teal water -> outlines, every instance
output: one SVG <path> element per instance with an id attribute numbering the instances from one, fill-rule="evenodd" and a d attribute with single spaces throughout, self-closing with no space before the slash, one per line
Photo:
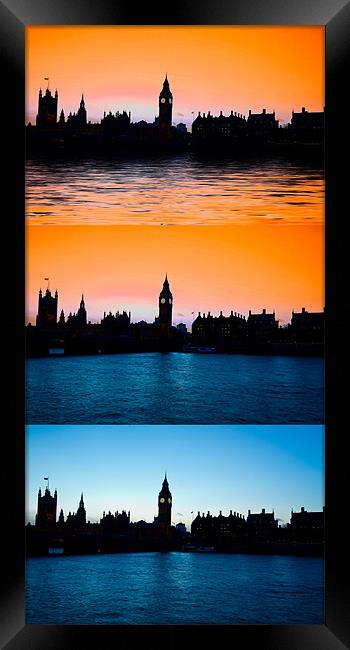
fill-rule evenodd
<path id="1" fill-rule="evenodd" d="M 140 553 L 88 556 L 33 558 L 27 560 L 26 581 L 26 622 L 30 624 L 226 624 L 324 624 L 324 564 L 322 558 L 306 557 L 205 554 L 172 552 L 168 553 Z"/>
<path id="2" fill-rule="evenodd" d="M 27 366 L 26 423 L 79 424 L 230 424 L 240 423 L 261 424 L 314 424 L 323 423 L 324 364 L 322 358 L 240 355 L 210 355 L 171 353 L 143 353 L 90 356 L 28 359 Z"/>

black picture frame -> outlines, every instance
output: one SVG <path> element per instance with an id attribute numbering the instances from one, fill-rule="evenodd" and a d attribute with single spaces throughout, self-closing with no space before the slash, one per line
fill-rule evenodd
<path id="1" fill-rule="evenodd" d="M 349 69 L 350 3 L 340 0 L 218 0 L 215 4 L 206 0 L 183 0 L 171 6 L 157 3 L 137 5 L 121 0 L 3 0 L 0 4 L 0 16 L 3 98 L 2 103 L 2 139 L 9 138 L 2 150 L 3 172 L 3 200 L 8 199 L 4 213 L 6 251 L 11 254 L 3 272 L 5 301 L 3 317 L 6 326 L 3 349 L 6 357 L 3 418 L 8 423 L 3 435 L 8 445 L 3 453 L 2 524 L 4 548 L 2 558 L 1 645 L 9 650 L 33 649 L 84 648 L 89 645 L 109 649 L 114 643 L 128 648 L 135 644 L 197 647 L 202 643 L 225 643 L 238 648 L 250 647 L 271 650 L 336 650 L 350 646 L 350 592 L 347 580 L 348 554 L 345 523 L 347 518 L 348 462 L 344 432 L 347 424 L 343 386 L 347 377 L 344 301 L 347 253 L 346 246 L 347 166 L 341 160 L 342 149 L 347 152 L 346 135 L 348 131 L 345 95 L 348 87 Z M 24 359 L 25 267 L 24 193 L 25 115 L 24 36 L 25 26 L 32 25 L 94 24 L 137 25 L 225 25 L 324 25 L 326 29 L 326 210 L 326 417 L 325 436 L 326 520 L 326 600 L 325 625 L 269 626 L 44 626 L 25 625 L 24 577 L 25 573 L 24 543 L 25 433 L 24 393 L 25 389 Z"/>

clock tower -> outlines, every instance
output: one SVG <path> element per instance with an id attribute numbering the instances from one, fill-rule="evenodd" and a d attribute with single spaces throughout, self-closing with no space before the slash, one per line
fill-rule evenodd
<path id="1" fill-rule="evenodd" d="M 166 532 L 170 532 L 171 522 L 172 496 L 170 491 L 168 481 L 165 473 L 165 477 L 162 486 L 161 490 L 158 497 L 158 522 L 159 526 L 165 530 Z"/>
<path id="2" fill-rule="evenodd" d="M 172 123 L 172 117 L 173 97 L 170 89 L 168 80 L 166 75 L 163 85 L 162 89 L 159 96 L 159 127 L 161 136 L 169 137 L 170 135 Z"/>
<path id="3" fill-rule="evenodd" d="M 160 328 L 163 333 L 168 334 L 172 325 L 172 319 L 173 297 L 169 287 L 169 283 L 166 275 L 162 290 L 159 296 L 159 322 Z"/>

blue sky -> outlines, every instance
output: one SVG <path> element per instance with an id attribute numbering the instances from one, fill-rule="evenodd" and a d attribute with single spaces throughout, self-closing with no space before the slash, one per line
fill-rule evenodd
<path id="1" fill-rule="evenodd" d="M 291 508 L 298 511 L 302 505 L 308 510 L 320 510 L 324 504 L 324 427 L 316 425 L 277 426 L 219 425 L 153 425 L 84 426 L 76 425 L 29 425 L 26 434 L 26 521 L 34 521 L 38 488 L 45 488 L 44 477 L 49 476 L 51 492 L 57 487 L 58 497 L 58 513 L 62 506 L 65 514 L 77 509 L 82 490 L 89 521 L 98 521 L 103 511 L 130 510 L 132 522 L 141 519 L 152 521 L 157 512 L 157 498 L 166 470 L 173 497 L 172 523 L 184 521 L 189 527 L 194 511 L 228 514 L 230 509 L 247 515 L 248 507 L 254 512 L 275 510 L 275 514 L 283 523 L 289 521 Z"/>

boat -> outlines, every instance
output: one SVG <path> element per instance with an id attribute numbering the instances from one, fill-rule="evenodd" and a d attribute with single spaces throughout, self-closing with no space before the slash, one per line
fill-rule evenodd
<path id="1" fill-rule="evenodd" d="M 53 546 L 48 548 L 48 555 L 63 555 L 64 553 L 64 549 L 63 547 Z"/>
<path id="2" fill-rule="evenodd" d="M 213 353 L 215 352 L 215 348 L 213 347 L 198 347 L 196 351 L 199 353 Z"/>

